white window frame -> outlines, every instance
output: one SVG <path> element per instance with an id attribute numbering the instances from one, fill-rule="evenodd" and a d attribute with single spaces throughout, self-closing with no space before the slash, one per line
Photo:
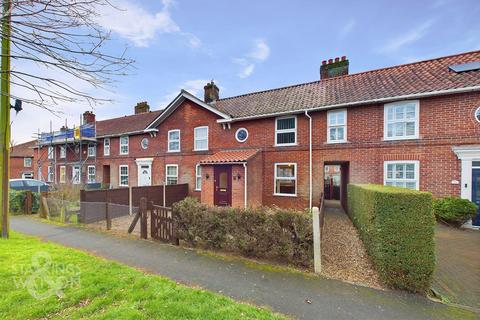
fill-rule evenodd
<path id="1" fill-rule="evenodd" d="M 383 182 L 385 186 L 387 182 L 387 180 L 389 180 L 393 181 L 400 180 L 407 182 L 412 182 L 412 179 L 396 179 L 398 178 L 387 179 L 387 169 L 389 164 L 414 164 L 415 166 L 414 172 L 416 185 L 415 190 L 419 190 L 420 184 L 420 161 L 416 160 L 395 160 L 391 161 L 384 161 L 384 180 Z"/>
<path id="2" fill-rule="evenodd" d="M 194 128 L 194 151 L 207 151 L 209 147 L 209 127 L 207 126 L 200 126 Z M 197 130 L 201 130 L 202 129 L 206 129 L 206 148 L 201 148 L 203 149 L 197 148 L 197 141 L 202 141 L 205 139 L 201 139 L 197 137 Z"/>
<path id="3" fill-rule="evenodd" d="M 66 157 L 66 151 L 67 149 L 65 145 L 60 145 L 59 156 L 60 159 L 65 159 Z"/>
<path id="4" fill-rule="evenodd" d="M 298 185 L 297 176 L 298 178 L 297 163 L 275 163 L 274 166 L 274 191 L 273 195 L 275 196 L 296 197 L 298 192 L 297 185 Z M 277 180 L 294 180 L 295 182 L 295 193 L 293 194 L 277 193 L 276 190 L 277 190 L 276 186 Z M 294 166 L 294 170 L 295 176 L 293 177 L 277 177 L 277 167 L 281 165 L 292 165 Z"/>
<path id="5" fill-rule="evenodd" d="M 120 186 L 127 187 L 129 182 L 129 166 L 127 165 L 120 165 L 119 168 L 119 176 L 118 185 Z M 126 168 L 126 172 L 127 184 L 122 184 L 122 168 Z"/>
<path id="6" fill-rule="evenodd" d="M 89 165 L 87 168 L 87 183 L 95 183 L 96 181 L 96 167 L 93 165 Z M 90 172 L 90 168 L 91 170 L 93 167 L 93 173 Z M 93 174 L 93 179 L 91 179 L 91 177 Z"/>
<path id="7" fill-rule="evenodd" d="M 331 110 L 327 112 L 327 143 L 343 143 L 347 142 L 347 110 L 345 109 L 339 109 L 335 110 Z M 342 140 L 331 140 L 330 135 L 330 129 L 333 128 L 342 128 L 343 126 L 344 131 L 344 135 Z M 345 123 L 341 124 L 330 125 L 330 118 L 333 114 L 334 115 L 339 113 L 343 113 L 344 115 L 344 122 Z"/>
<path id="8" fill-rule="evenodd" d="M 167 132 L 167 152 L 180 152 L 181 150 L 181 133 L 180 129 L 172 129 Z M 170 138 L 170 134 L 174 132 L 178 132 L 178 140 L 171 140 Z M 170 143 L 172 142 L 178 142 L 178 149 L 171 149 L 170 147 Z"/>
<path id="9" fill-rule="evenodd" d="M 390 103 L 384 105 L 384 140 L 389 141 L 396 140 L 400 140 L 419 139 L 419 133 L 420 111 L 420 105 L 419 100 L 410 100 L 406 101 L 401 101 Z M 415 103 L 415 135 L 397 137 L 397 136 L 388 137 L 388 124 L 391 123 L 404 122 L 406 121 L 402 121 L 388 120 L 388 109 L 403 105 Z"/>
<path id="10" fill-rule="evenodd" d="M 249 136 L 249 133 L 247 129 L 243 127 L 239 128 L 238 128 L 235 133 L 235 138 L 238 142 L 242 143 L 246 142 Z M 240 140 L 238 137 L 238 133 L 242 130 L 244 130 L 246 132 L 246 136 L 244 140 Z"/>
<path id="11" fill-rule="evenodd" d="M 104 142 L 104 148 L 103 152 L 104 156 L 110 156 L 110 138 L 104 138 L 103 144 Z"/>
<path id="12" fill-rule="evenodd" d="M 33 159 L 30 157 L 24 157 L 24 167 L 32 167 Z M 27 163 L 28 161 L 29 163 L 29 164 Z"/>
<path id="13" fill-rule="evenodd" d="M 49 159 L 54 159 L 54 155 L 55 151 L 54 146 L 48 146 L 48 151 L 47 149 L 48 155 L 47 154 L 48 158 Z"/>
<path id="14" fill-rule="evenodd" d="M 119 154 L 122 155 L 128 155 L 129 153 L 129 136 L 120 136 L 119 141 Z M 122 146 L 126 146 L 126 152 L 123 152 L 122 150 Z M 125 139 L 126 137 L 126 143 L 124 144 L 122 144 L 122 138 Z"/>
<path id="15" fill-rule="evenodd" d="M 196 164 L 195 169 L 195 190 L 197 191 L 201 191 L 202 181 L 201 166 L 200 164 Z"/>
<path id="16" fill-rule="evenodd" d="M 173 177 L 175 177 L 177 181 L 176 185 L 177 183 L 178 185 L 179 177 L 178 164 L 166 164 L 165 167 L 165 184 L 168 185 L 168 177 Z M 168 174 L 168 167 L 176 167 L 176 175 L 174 176 L 170 175 L 170 176 Z"/>
<path id="17" fill-rule="evenodd" d="M 292 146 L 297 145 L 297 127 L 298 129 L 297 120 L 297 116 L 282 116 L 284 117 L 279 117 L 275 118 L 275 146 Z M 277 141 L 277 137 L 279 133 L 292 133 L 290 132 L 294 132 L 295 136 L 295 141 L 292 143 L 280 143 L 280 145 Z M 290 118 L 294 118 L 295 128 L 291 129 L 278 129 L 278 122 L 279 120 L 290 119 Z"/>
<path id="18" fill-rule="evenodd" d="M 55 178 L 55 175 L 54 166 L 48 166 L 47 169 L 47 182 L 51 182 L 50 183 L 54 182 Z"/>
<path id="19" fill-rule="evenodd" d="M 32 172 L 26 172 L 22 173 L 22 179 L 34 179 L 34 173 Z"/>
<path id="20" fill-rule="evenodd" d="M 87 149 L 87 155 L 90 157 L 95 157 L 96 153 L 96 145 L 93 143 L 89 143 Z"/>
<path id="21" fill-rule="evenodd" d="M 72 184 L 80 184 L 82 181 L 82 173 L 81 166 L 77 165 L 73 165 L 72 168 Z M 78 175 L 78 180 L 75 180 L 75 174 L 76 168 L 78 168 L 79 176 Z"/>
<path id="22" fill-rule="evenodd" d="M 59 182 L 62 183 L 66 183 L 66 166 L 60 166 L 59 169 Z M 62 173 L 63 170 L 63 175 Z"/>

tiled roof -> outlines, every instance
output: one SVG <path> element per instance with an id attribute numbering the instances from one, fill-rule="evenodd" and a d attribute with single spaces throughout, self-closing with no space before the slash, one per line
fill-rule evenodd
<path id="1" fill-rule="evenodd" d="M 138 132 L 142 131 L 158 116 L 162 113 L 162 110 L 158 110 L 145 113 L 121 117 L 98 121 L 96 123 L 96 128 L 97 136 L 111 136 L 123 134 L 127 133 Z"/>
<path id="2" fill-rule="evenodd" d="M 244 150 L 226 150 L 218 152 L 200 161 L 200 163 L 205 164 L 226 163 L 230 163 L 243 162 L 247 161 L 254 156 L 260 151 L 256 149 L 246 149 Z"/>
<path id="3" fill-rule="evenodd" d="M 34 155 L 34 148 L 36 144 L 37 140 L 33 140 L 20 144 L 16 145 L 11 148 L 10 155 L 12 157 L 33 157 Z"/>
<path id="4" fill-rule="evenodd" d="M 357 103 L 365 101 L 377 100 L 408 95 L 422 94 L 438 91 L 480 86 L 480 70 L 457 73 L 448 69 L 449 65 L 480 61 L 480 51 L 476 51 L 429 60 L 343 76 L 281 88 L 242 95 L 218 100 L 214 106 L 221 111 L 236 118 L 258 116 L 286 112 L 298 111 L 336 105 Z"/>

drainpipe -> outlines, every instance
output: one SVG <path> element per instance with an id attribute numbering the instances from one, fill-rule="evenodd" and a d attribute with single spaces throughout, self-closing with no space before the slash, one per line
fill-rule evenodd
<path id="1" fill-rule="evenodd" d="M 313 177 L 312 176 L 312 119 L 307 110 L 305 110 L 305 116 L 308 117 L 309 121 L 309 210 L 313 209 L 312 208 L 312 197 L 313 199 L 312 181 Z"/>
<path id="2" fill-rule="evenodd" d="M 247 167 L 247 163 L 243 163 L 244 171 L 244 207 L 247 208 L 247 188 L 248 178 L 247 174 L 248 172 Z"/>

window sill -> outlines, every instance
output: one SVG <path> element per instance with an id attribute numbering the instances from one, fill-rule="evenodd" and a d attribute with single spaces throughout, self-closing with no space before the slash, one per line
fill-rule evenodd
<path id="1" fill-rule="evenodd" d="M 295 143 L 291 144 L 274 144 L 274 147 L 285 147 L 298 146 L 298 143 Z"/>
<path id="2" fill-rule="evenodd" d="M 385 137 L 384 136 L 383 141 L 387 142 L 390 141 L 395 141 L 412 140 L 418 140 L 421 138 L 417 136 L 414 137 L 407 137 L 393 138 L 389 138 Z"/>
<path id="3" fill-rule="evenodd" d="M 273 196 L 288 197 L 297 197 L 297 194 L 287 194 L 277 193 L 273 193 Z"/>
<path id="4" fill-rule="evenodd" d="M 195 152 L 207 152 L 210 150 L 208 149 L 195 149 L 191 151 Z"/>
<path id="5" fill-rule="evenodd" d="M 201 192 L 201 189 L 194 189 L 194 191 L 199 192 Z"/>
<path id="6" fill-rule="evenodd" d="M 121 153 L 118 155 L 130 155 L 127 153 Z"/>
<path id="7" fill-rule="evenodd" d="M 167 153 L 179 153 L 182 151 L 180 150 L 168 150 Z"/>
<path id="8" fill-rule="evenodd" d="M 328 141 L 324 144 L 342 144 L 351 143 L 347 140 L 342 140 L 344 141 Z"/>

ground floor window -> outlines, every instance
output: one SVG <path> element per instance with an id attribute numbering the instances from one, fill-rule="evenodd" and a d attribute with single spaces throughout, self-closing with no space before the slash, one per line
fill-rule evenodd
<path id="1" fill-rule="evenodd" d="M 33 172 L 26 172 L 22 174 L 22 179 L 33 179 L 34 177 L 34 176 Z"/>
<path id="2" fill-rule="evenodd" d="M 128 166 L 126 165 L 120 165 L 119 168 L 119 186 L 128 186 L 129 178 L 129 173 Z"/>
<path id="3" fill-rule="evenodd" d="M 80 184 L 81 180 L 80 166 L 73 166 L 72 169 L 72 183 L 75 184 Z"/>
<path id="4" fill-rule="evenodd" d="M 96 170 L 95 166 L 88 166 L 88 175 L 87 179 L 88 183 L 95 183 Z"/>
<path id="5" fill-rule="evenodd" d="M 53 182 L 54 180 L 54 167 L 52 166 L 48 166 L 47 178 L 47 182 Z"/>
<path id="6" fill-rule="evenodd" d="M 177 184 L 178 182 L 178 165 L 171 164 L 167 164 L 166 167 L 166 184 L 168 185 Z"/>
<path id="7" fill-rule="evenodd" d="M 59 171 L 59 182 L 62 183 L 66 183 L 66 167 L 64 166 L 60 166 Z"/>
<path id="8" fill-rule="evenodd" d="M 384 166 L 384 184 L 389 186 L 393 186 L 406 188 L 415 190 L 419 190 L 419 161 L 385 161 Z"/>
<path id="9" fill-rule="evenodd" d="M 296 196 L 296 185 L 297 183 L 296 178 L 296 174 L 297 170 L 296 167 L 296 163 L 275 163 L 275 170 L 274 174 L 275 178 L 275 187 L 274 194 L 284 196 Z"/>
<path id="10" fill-rule="evenodd" d="M 202 178 L 201 169 L 201 165 L 199 164 L 197 164 L 195 173 L 196 179 L 195 190 L 199 191 L 201 190 Z"/>

